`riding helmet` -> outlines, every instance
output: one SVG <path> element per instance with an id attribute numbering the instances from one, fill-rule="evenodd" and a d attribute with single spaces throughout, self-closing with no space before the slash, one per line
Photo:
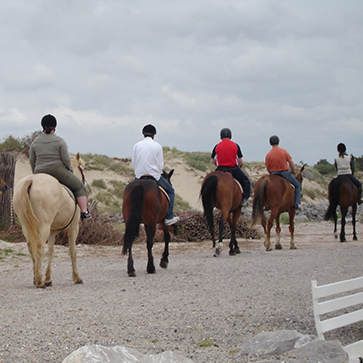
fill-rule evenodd
<path id="1" fill-rule="evenodd" d="M 147 125 L 145 125 L 142 131 L 142 134 L 145 136 L 153 136 L 157 134 L 156 129 L 153 125 L 149 124 Z"/>
<path id="2" fill-rule="evenodd" d="M 223 128 L 220 132 L 220 136 L 221 140 L 223 138 L 230 138 L 230 139 L 232 138 L 232 134 L 230 129 L 228 128 Z"/>
<path id="3" fill-rule="evenodd" d="M 52 115 L 48 114 L 43 117 L 41 121 L 41 125 L 43 128 L 44 129 L 48 128 L 49 129 L 55 129 L 57 125 L 57 122 L 56 118 Z"/>
<path id="4" fill-rule="evenodd" d="M 346 151 L 346 147 L 345 144 L 341 143 L 340 142 L 337 146 L 337 151 L 341 153 L 344 153 Z"/>
<path id="5" fill-rule="evenodd" d="M 278 136 L 274 135 L 272 136 L 271 136 L 269 140 L 270 144 L 271 145 L 275 145 L 279 144 L 280 141 Z"/>

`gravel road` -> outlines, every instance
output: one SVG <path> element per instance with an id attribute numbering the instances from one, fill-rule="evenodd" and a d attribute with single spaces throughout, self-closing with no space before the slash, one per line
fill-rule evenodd
<path id="1" fill-rule="evenodd" d="M 227 241 L 221 257 L 214 259 L 210 241 L 197 243 L 172 243 L 170 249 L 170 261 L 168 269 L 164 270 L 157 266 L 157 273 L 152 275 L 146 273 L 146 251 L 145 244 L 134 245 L 134 255 L 137 277 L 129 278 L 126 272 L 126 257 L 121 255 L 121 247 L 77 246 L 78 268 L 84 282 L 81 286 L 72 283 L 70 261 L 66 247 L 57 246 L 53 267 L 53 287 L 38 290 L 33 286 L 32 265 L 25 243 L 11 244 L 0 242 L 0 249 L 5 256 L 0 260 L 0 362 L 61 362 L 73 351 L 87 344 L 98 344 L 106 346 L 120 345 L 134 348 L 145 354 L 155 354 L 167 350 L 175 351 L 197 362 L 245 362 L 239 355 L 241 344 L 264 330 L 292 329 L 304 334 L 316 334 L 312 312 L 311 279 L 317 279 L 319 285 L 363 275 L 363 225 L 358 222 L 358 237 L 361 241 L 339 243 L 332 235 L 332 223 L 326 222 L 296 223 L 296 250 L 289 250 L 288 226 L 283 226 L 282 251 L 265 252 L 262 240 L 240 240 L 241 255 L 228 256 Z M 363 326 L 356 325 L 327 335 L 328 340 L 338 338 L 343 344 L 362 336 Z M 163 247 L 161 242 L 154 246 L 154 255 L 158 265 Z M 351 226 L 347 225 L 347 239 L 351 240 Z"/>

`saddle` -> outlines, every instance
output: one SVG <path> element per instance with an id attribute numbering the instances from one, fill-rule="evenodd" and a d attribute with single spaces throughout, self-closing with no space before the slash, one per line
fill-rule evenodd
<path id="1" fill-rule="evenodd" d="M 288 182 L 288 183 L 295 191 L 295 186 L 286 179 L 281 175 L 277 174 L 269 174 L 271 175 L 275 175 L 282 178 L 287 182 Z"/>
<path id="2" fill-rule="evenodd" d="M 74 201 L 76 204 L 76 200 L 75 196 L 71 190 L 65 185 L 60 183 L 61 186 L 66 190 L 69 195 Z"/>
<path id="3" fill-rule="evenodd" d="M 148 174 L 144 174 L 146 175 L 142 175 L 139 179 L 140 180 L 152 180 L 156 182 L 157 184 L 157 180 L 152 176 Z M 159 185 L 158 184 L 159 189 L 163 192 L 166 197 L 168 201 L 169 203 L 170 201 L 170 199 L 164 188 L 163 188 Z"/>

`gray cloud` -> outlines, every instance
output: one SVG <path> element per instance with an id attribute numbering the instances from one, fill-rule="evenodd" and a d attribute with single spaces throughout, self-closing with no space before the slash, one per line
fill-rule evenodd
<path id="1" fill-rule="evenodd" d="M 281 137 L 281 146 L 287 148 L 296 162 L 301 160 L 313 164 L 323 157 L 333 161 L 337 142 L 347 143 L 348 151 L 358 156 L 363 154 L 360 140 L 363 134 L 362 107 L 362 66 L 363 3 L 352 1 L 232 1 L 131 1 L 37 1 L 4 0 L 0 5 L 0 26 L 3 36 L 0 41 L 0 120 L 3 138 L 10 134 L 20 137 L 40 128 L 40 119 L 46 113 L 53 113 L 59 120 L 57 133 L 65 138 L 71 152 L 88 152 L 117 156 L 131 156 L 133 144 L 141 139 L 141 127 L 151 121 L 158 129 L 157 139 L 161 144 L 185 151 L 210 151 L 218 140 L 221 127 L 231 127 L 234 140 L 240 144 L 246 161 L 262 161 L 269 149 L 268 138 L 273 133 Z"/>

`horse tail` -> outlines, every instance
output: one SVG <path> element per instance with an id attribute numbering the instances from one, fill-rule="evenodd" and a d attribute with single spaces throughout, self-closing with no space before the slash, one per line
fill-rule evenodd
<path id="1" fill-rule="evenodd" d="M 334 178 L 329 184 L 328 188 L 329 202 L 329 206 L 327 211 L 324 217 L 324 220 L 327 221 L 333 217 L 336 213 L 336 209 L 339 203 L 340 197 L 340 184 L 338 178 Z"/>
<path id="2" fill-rule="evenodd" d="M 201 195 L 204 212 L 205 218 L 206 216 L 208 226 L 211 233 L 213 236 L 214 227 L 213 210 L 215 202 L 216 196 L 216 192 L 218 181 L 217 175 L 210 175 L 204 182 L 202 186 L 200 195 Z"/>
<path id="3" fill-rule="evenodd" d="M 130 210 L 130 214 L 127 222 L 124 236 L 123 251 L 124 256 L 131 249 L 133 241 L 139 236 L 140 226 L 142 218 L 142 214 L 143 202 L 145 194 L 145 191 L 142 185 L 137 185 L 132 189 L 130 197 L 131 203 Z"/>
<path id="4" fill-rule="evenodd" d="M 265 191 L 267 180 L 268 179 L 264 178 L 258 183 L 256 188 L 254 192 L 253 206 L 252 211 L 252 219 L 251 226 L 253 226 L 260 221 L 261 217 L 262 214 L 263 216 L 263 208 L 265 196 Z"/>
<path id="5" fill-rule="evenodd" d="M 17 210 L 17 214 L 26 232 L 26 236 L 27 242 L 32 251 L 36 252 L 36 257 L 39 258 L 42 256 L 43 252 L 42 241 L 40 233 L 40 223 L 32 207 L 30 199 L 30 193 L 33 180 L 27 179 L 18 191 L 18 197 L 22 206 Z"/>

